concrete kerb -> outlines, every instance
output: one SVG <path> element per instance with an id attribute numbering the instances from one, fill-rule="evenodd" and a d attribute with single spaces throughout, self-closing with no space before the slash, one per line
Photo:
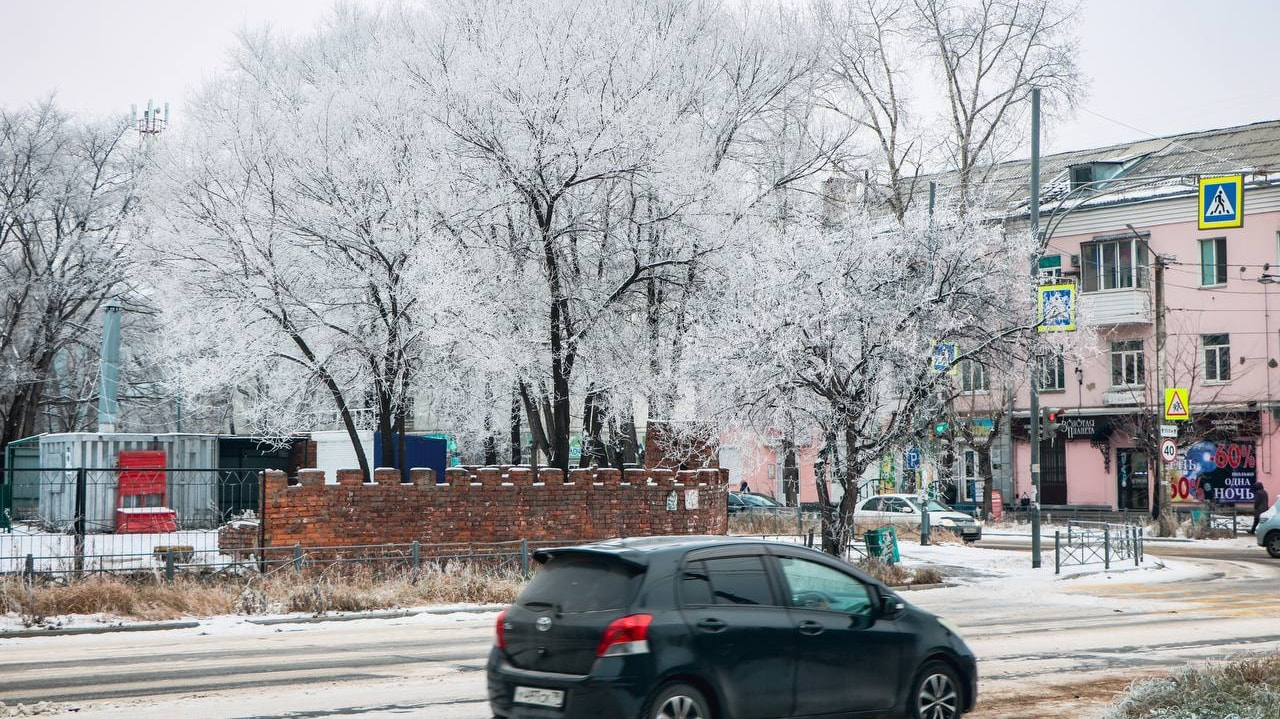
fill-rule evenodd
<path id="1" fill-rule="evenodd" d="M 0 631 L 0 639 L 27 638 L 108 633 L 113 632 L 124 632 L 157 631 L 196 628 L 202 624 L 198 621 L 176 621 L 174 622 L 158 622 L 123 624 L 115 624 L 96 626 Z"/>
<path id="2" fill-rule="evenodd" d="M 500 611 L 504 605 L 461 604 L 397 610 L 383 610 L 364 612 L 354 612 L 328 615 L 297 617 L 276 617 L 260 619 L 245 619 L 248 623 L 265 626 L 285 624 L 303 624 L 336 621 L 351 621 L 367 619 L 390 619 L 426 615 L 443 615 L 457 613 L 472 613 L 479 614 Z"/>

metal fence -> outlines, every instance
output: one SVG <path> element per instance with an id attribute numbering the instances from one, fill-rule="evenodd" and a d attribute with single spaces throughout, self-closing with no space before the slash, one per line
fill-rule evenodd
<path id="1" fill-rule="evenodd" d="M 104 553 L 88 552 L 79 557 L 59 550 L 0 556 L 0 574 L 50 578 L 66 576 L 80 577 L 97 574 L 141 574 L 162 575 L 171 580 L 182 574 L 237 576 L 285 571 L 334 570 L 357 567 L 379 574 L 420 571 L 429 567 L 444 568 L 457 563 L 530 575 L 533 552 L 538 548 L 582 544 L 588 540 L 538 541 L 516 540 L 490 543 L 427 543 L 379 544 L 333 547 L 286 546 L 232 549 L 196 544 L 155 544 L 146 551 L 123 553 Z"/>
<path id="2" fill-rule="evenodd" d="M 1135 510 L 1119 510 L 1084 507 L 1041 507 L 1041 519 L 1046 525 L 1058 522 L 1100 522 L 1127 525 L 1138 525 L 1154 521 L 1150 512 Z M 1173 511 L 1179 523 L 1204 523 L 1207 528 L 1241 533 L 1247 530 L 1253 515 L 1251 508 L 1241 509 L 1235 506 L 1207 507 L 1201 505 L 1189 506 L 1175 506 Z M 1017 522 L 1030 522 L 1030 509 L 1023 507 L 1005 507 L 1005 517 Z"/>
<path id="3" fill-rule="evenodd" d="M 1068 524 L 1066 535 L 1060 530 L 1055 531 L 1055 574 L 1059 574 L 1064 566 L 1102 563 L 1106 569 L 1110 569 L 1112 562 L 1121 562 L 1132 560 L 1134 566 L 1140 565 L 1143 555 L 1143 537 L 1141 528 L 1133 525 L 1101 522 L 1073 521 Z"/>
<path id="4" fill-rule="evenodd" d="M 7 488 L 0 493 L 0 510 L 6 510 L 14 523 L 21 522 L 49 531 L 75 531 L 77 523 L 83 523 L 85 533 L 116 532 L 122 515 L 132 510 L 169 510 L 178 530 L 212 529 L 247 511 L 257 512 L 259 507 L 259 469 L 149 469 L 144 472 L 163 476 L 163 491 L 142 495 L 120 494 L 120 468 L 59 468 L 5 468 L 0 486 Z"/>
<path id="5" fill-rule="evenodd" d="M 1192 509 L 1185 509 L 1179 508 L 1175 510 L 1180 522 L 1187 521 L 1193 524 L 1199 524 L 1211 531 L 1222 531 L 1229 532 L 1235 535 L 1246 531 L 1253 518 L 1252 508 L 1245 512 L 1241 512 L 1235 505 L 1227 507 L 1212 507 Z"/>

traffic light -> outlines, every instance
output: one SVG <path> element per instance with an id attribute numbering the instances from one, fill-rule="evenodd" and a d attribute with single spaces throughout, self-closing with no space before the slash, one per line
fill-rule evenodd
<path id="1" fill-rule="evenodd" d="M 1041 434 L 1042 438 L 1052 438 L 1060 431 L 1065 415 L 1061 409 L 1049 407 L 1041 408 L 1041 420 L 1040 424 Z"/>

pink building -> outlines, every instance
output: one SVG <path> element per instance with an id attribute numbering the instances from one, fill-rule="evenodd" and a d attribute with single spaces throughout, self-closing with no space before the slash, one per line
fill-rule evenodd
<path id="1" fill-rule="evenodd" d="M 1275 384 L 1280 374 L 1280 218 L 1280 122 L 1269 122 L 1044 157 L 1041 230 L 1047 237 L 1041 281 L 1075 284 L 1079 321 L 1097 329 L 1097 350 L 1081 362 L 1046 356 L 1040 375 L 1040 405 L 1063 410 L 1062 426 L 1041 444 L 1041 504 L 1149 511 L 1159 496 L 1156 475 L 1163 471 L 1174 503 L 1198 506 L 1206 499 L 1252 511 L 1252 481 L 1260 480 L 1274 499 L 1280 492 L 1274 460 L 1280 416 Z M 1010 460 L 995 485 L 1010 502 L 1030 490 L 1029 397 L 1025 386 L 1017 395 L 1002 444 Z M 1189 392 L 1189 421 L 1164 419 L 1165 388 L 1182 388 Z M 996 168 L 1001 175 L 1026 177 L 1027 163 L 1014 163 Z M 1169 463 L 1159 456 L 1164 440 L 1172 440 L 1177 456 Z M 1026 216 L 1008 231 L 1026 231 Z M 1240 175 L 1240 184 L 1215 178 Z"/>

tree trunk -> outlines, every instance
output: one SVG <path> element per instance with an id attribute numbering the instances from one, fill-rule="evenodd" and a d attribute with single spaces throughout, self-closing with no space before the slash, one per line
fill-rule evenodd
<path id="1" fill-rule="evenodd" d="M 515 387 L 512 392 L 509 422 L 510 426 L 511 461 L 514 466 L 522 463 L 521 405 L 519 388 Z"/>
<path id="2" fill-rule="evenodd" d="M 584 400 L 584 408 L 580 467 L 606 467 L 611 465 L 610 452 L 603 438 L 603 423 L 602 416 L 606 402 L 602 394 L 593 386 L 589 388 Z"/>
<path id="3" fill-rule="evenodd" d="M 619 439 L 618 464 L 620 468 L 630 465 L 640 464 L 638 436 L 633 411 L 629 408 L 623 418 L 619 432 Z"/>
<path id="4" fill-rule="evenodd" d="M 783 467 L 782 471 L 784 498 L 787 506 L 799 506 L 800 500 L 799 473 L 796 461 L 794 446 L 790 438 L 785 438 L 783 442 Z"/>

